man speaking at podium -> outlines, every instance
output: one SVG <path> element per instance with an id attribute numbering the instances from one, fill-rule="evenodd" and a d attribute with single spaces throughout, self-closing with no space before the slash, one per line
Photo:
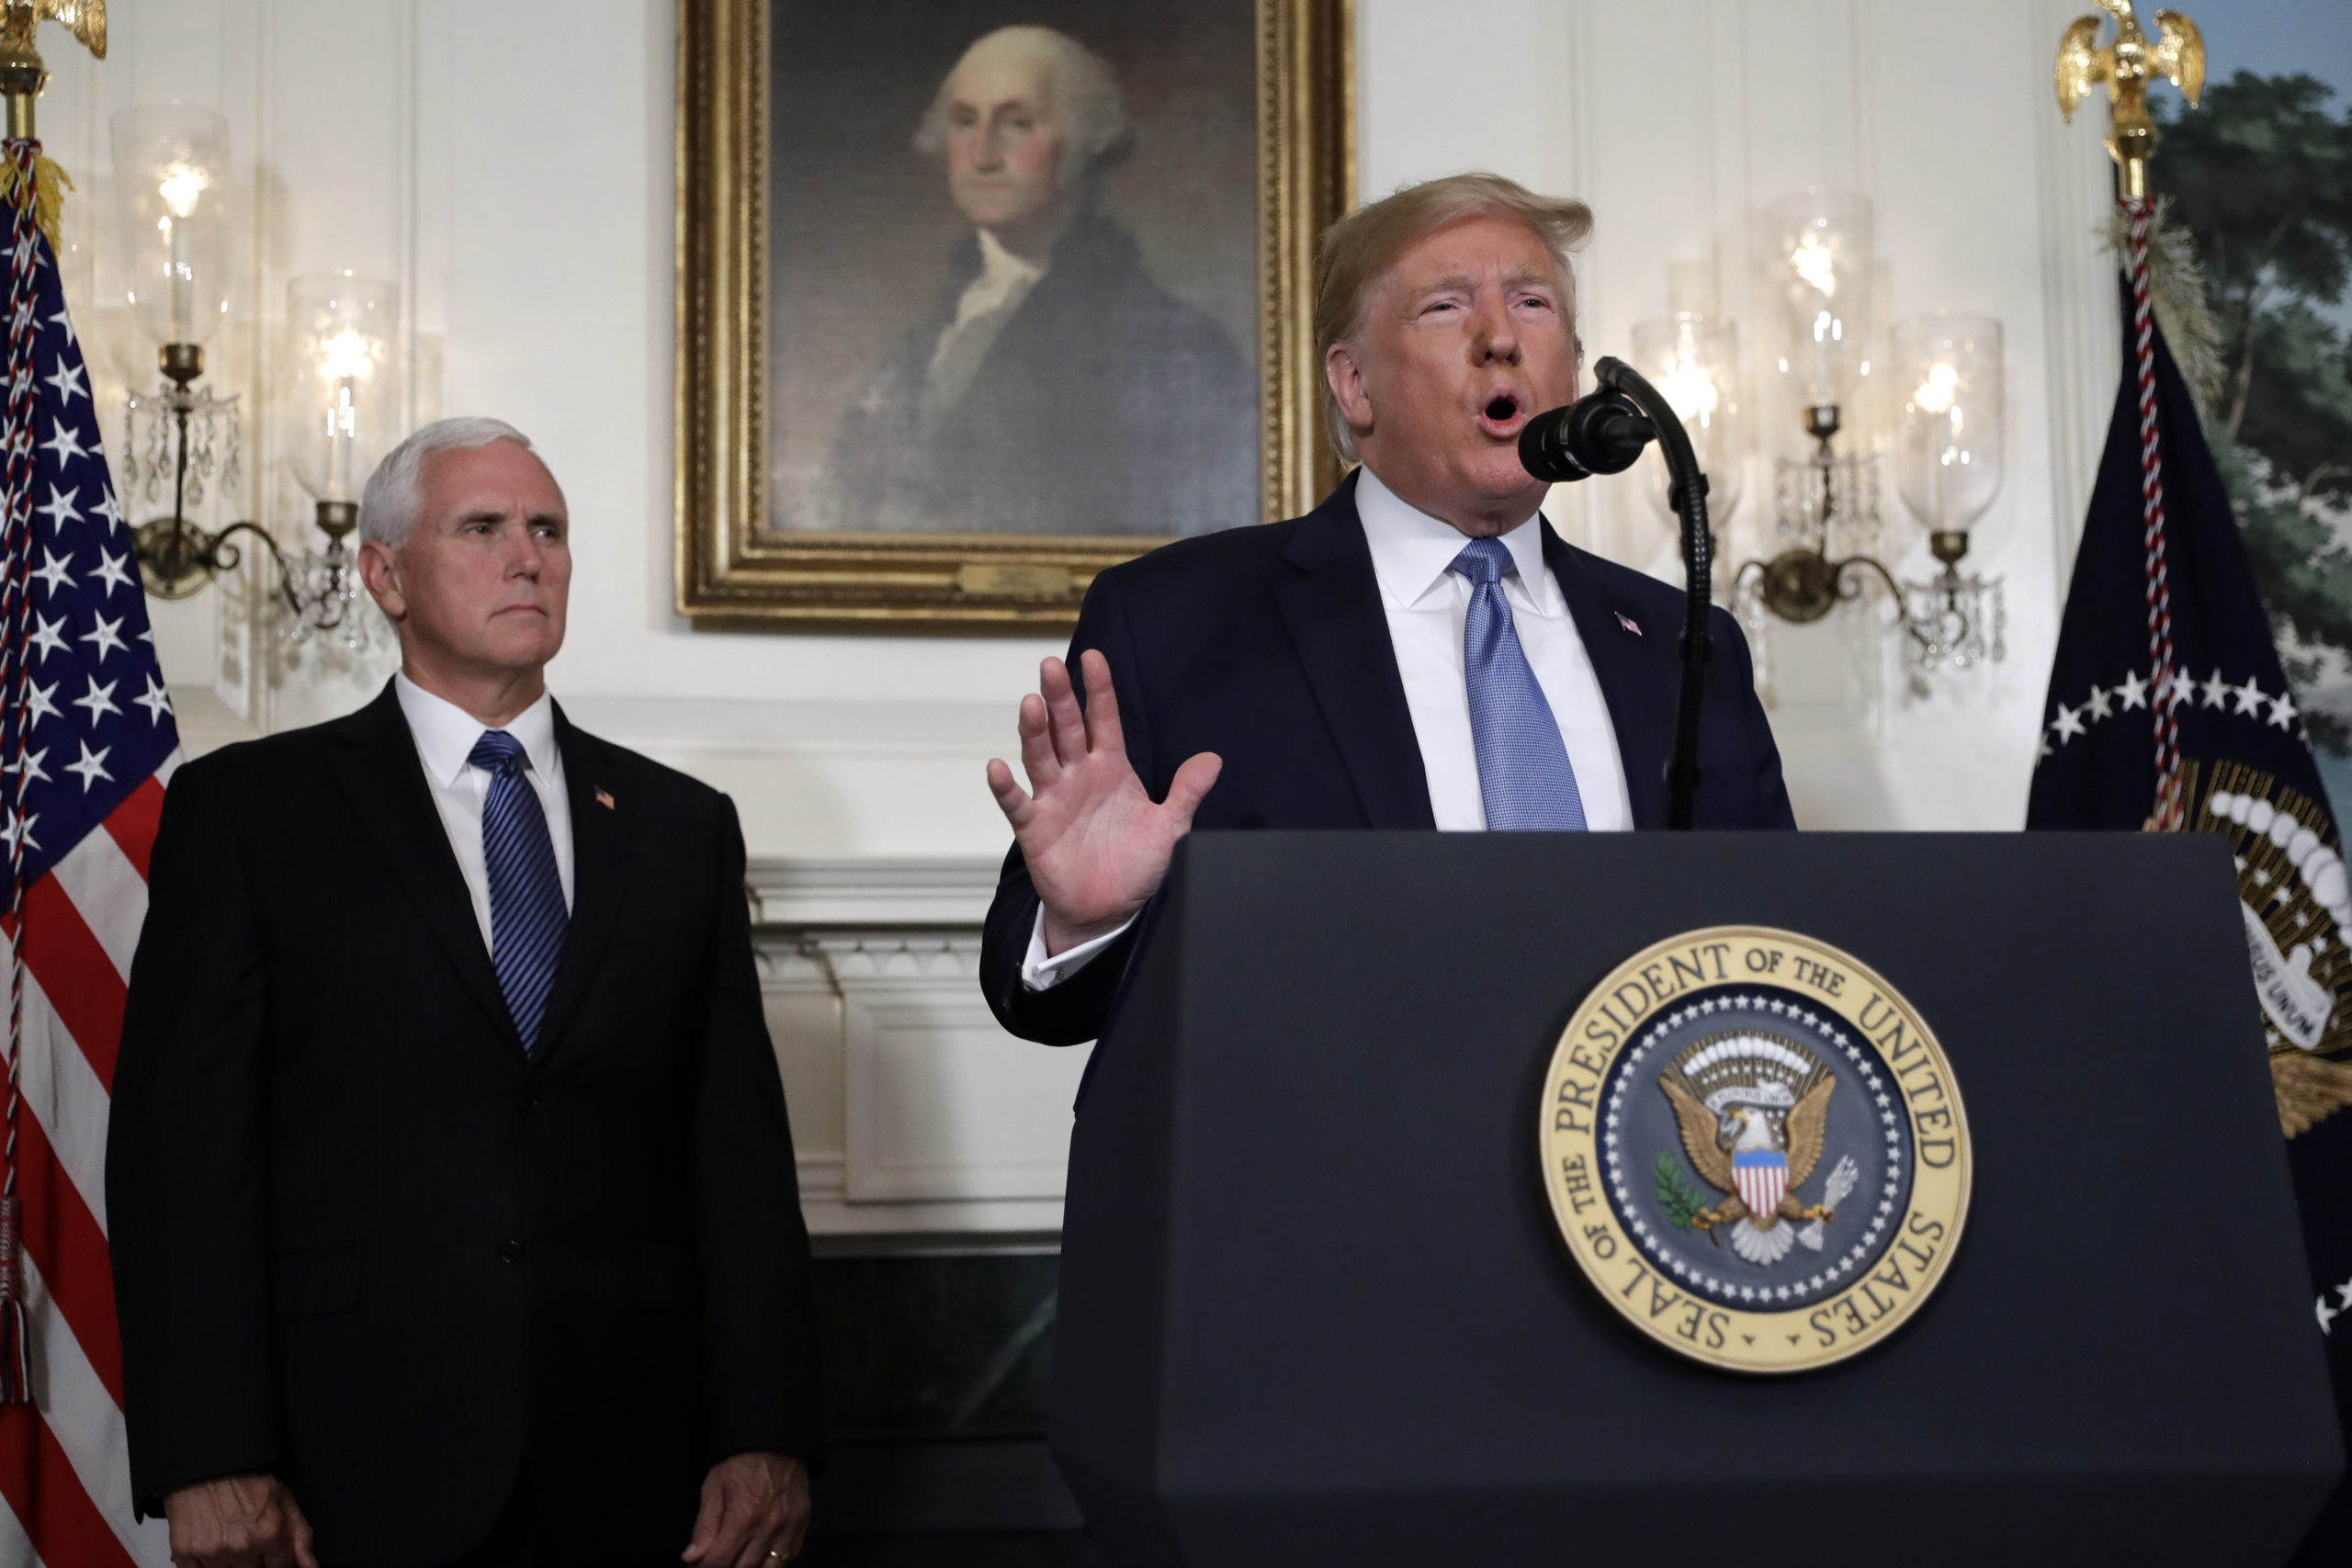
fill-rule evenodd
<path id="1" fill-rule="evenodd" d="M 1529 418 L 1577 397 L 1580 359 L 1567 250 L 1590 231 L 1583 203 L 1543 197 L 1495 175 L 1467 174 L 1410 186 L 1334 223 L 1318 252 L 1315 323 L 1334 442 L 1362 466 L 1307 516 L 1182 541 L 1101 574 L 1087 593 L 1067 664 L 1049 658 L 1018 716 L 1026 793 L 1001 760 L 989 763 L 989 786 L 1016 834 L 987 921 L 981 980 L 995 1016 L 1016 1035 L 1074 1044 L 1100 1035 L 1136 942 L 1136 919 L 1164 879 L 1175 841 L 1192 828 L 1604 830 L 1663 827 L 1678 685 L 1682 594 L 1665 584 L 1566 545 L 1538 513 L 1547 488 L 1521 467 L 1516 442 Z M 1780 762 L 1736 623 L 1714 610 L 1695 825 L 1710 829 L 1792 829 Z"/>

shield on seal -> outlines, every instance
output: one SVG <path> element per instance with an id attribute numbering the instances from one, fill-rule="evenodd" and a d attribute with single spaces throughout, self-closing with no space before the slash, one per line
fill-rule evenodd
<path id="1" fill-rule="evenodd" d="M 1768 1220 L 1775 1213 L 1787 1187 L 1788 1163 L 1784 1153 L 1775 1150 L 1739 1151 L 1734 1155 L 1734 1172 L 1739 1196 L 1758 1222 Z"/>

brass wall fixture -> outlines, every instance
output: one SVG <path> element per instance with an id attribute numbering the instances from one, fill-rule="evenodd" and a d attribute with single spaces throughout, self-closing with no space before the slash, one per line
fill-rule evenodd
<path id="1" fill-rule="evenodd" d="M 295 279 L 288 291 L 292 472 L 314 501 L 311 520 L 327 540 L 322 551 L 289 550 L 261 523 L 243 519 L 211 530 L 189 517 L 211 489 L 234 490 L 244 460 L 239 398 L 196 385 L 206 374 L 205 344 L 229 313 L 230 272 L 222 194 L 229 172 L 227 126 L 218 112 L 181 104 L 125 108 L 109 122 L 128 300 L 139 327 L 157 344 L 161 387 L 129 398 L 129 430 L 119 466 L 127 503 L 171 502 L 171 510 L 134 525 L 136 551 L 145 589 L 161 599 L 187 599 L 242 563 L 241 535 L 260 542 L 275 564 L 283 634 L 297 641 L 325 636 L 355 650 L 370 645 L 386 629 L 368 607 L 346 539 L 357 526 L 359 485 L 382 452 L 398 402 L 392 383 L 397 297 L 391 286 L 347 274 Z"/>
<path id="2" fill-rule="evenodd" d="M 1888 626 L 1903 633 L 1915 691 L 1924 693 L 1926 674 L 1940 668 L 1962 669 L 2006 658 L 2006 605 L 1999 581 L 1959 570 L 1970 548 L 1970 528 L 1993 500 L 2001 479 L 2003 413 L 2000 325 L 1988 318 L 1937 315 L 1898 324 L 1892 333 L 1893 363 L 1879 366 L 1878 386 L 1892 374 L 1905 391 L 1894 441 L 1896 475 L 1903 501 L 1928 529 L 1929 549 L 1941 569 L 1925 581 L 1901 579 L 1877 557 L 1881 471 L 1877 454 L 1839 451 L 1837 443 L 1871 379 L 1871 206 L 1859 193 L 1809 190 L 1778 200 L 1768 209 L 1769 272 L 1780 308 L 1783 346 L 1778 364 L 1814 448 L 1806 457 L 1776 461 L 1775 528 L 1784 546 L 1769 558 L 1747 560 L 1736 574 L 1740 604 L 1799 626 L 1815 623 L 1877 587 L 1893 611 Z"/>

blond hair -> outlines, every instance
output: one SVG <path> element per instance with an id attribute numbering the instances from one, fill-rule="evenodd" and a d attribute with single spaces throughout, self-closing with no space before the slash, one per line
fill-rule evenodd
<path id="1" fill-rule="evenodd" d="M 1578 199 L 1541 197 L 1498 174 L 1474 171 L 1404 186 L 1389 196 L 1341 217 L 1323 233 L 1317 254 L 1314 324 L 1317 364 L 1322 366 L 1332 344 L 1351 341 L 1361 331 L 1374 294 L 1386 272 L 1408 251 L 1433 233 L 1470 219 L 1489 218 L 1522 224 L 1545 243 L 1566 299 L 1573 333 L 1574 277 L 1566 252 L 1589 236 L 1592 223 L 1590 209 Z M 1328 434 L 1344 461 L 1358 460 L 1353 436 L 1326 377 L 1323 400 Z"/>

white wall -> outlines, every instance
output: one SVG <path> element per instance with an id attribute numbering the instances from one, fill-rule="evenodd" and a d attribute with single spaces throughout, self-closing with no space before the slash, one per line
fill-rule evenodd
<path id="1" fill-rule="evenodd" d="M 40 110 L 48 147 L 79 182 L 67 208 L 94 340 L 123 339 L 105 244 L 106 117 L 119 106 L 179 96 L 228 113 L 237 162 L 238 312 L 213 355 L 220 382 L 246 398 L 252 474 L 229 511 L 298 528 L 307 511 L 274 463 L 269 342 L 289 276 L 345 266 L 398 281 L 409 317 L 415 412 L 494 412 L 533 434 L 571 501 L 577 563 L 570 643 L 550 679 L 577 718 L 729 789 L 770 875 L 800 862 L 930 856 L 944 887 L 935 922 L 969 929 L 972 868 L 1001 853 L 1007 836 L 982 785 L 982 761 L 1010 748 L 1013 704 L 1058 640 L 698 632 L 671 611 L 672 5 L 654 0 L 114 0 L 112 59 L 92 63 L 53 28 L 42 39 L 58 76 Z M 1880 646 L 1856 626 L 1773 634 L 1778 727 L 1802 820 L 1809 827 L 2007 828 L 2018 824 L 2061 591 L 2115 376 L 2112 284 L 2090 236 L 2108 175 L 2093 126 L 2061 127 L 2049 92 L 2050 58 L 2075 0 L 1955 0 L 1927 22 L 1905 0 L 1359 0 L 1360 188 L 1479 166 L 1589 200 L 1599 227 L 1580 266 L 1581 331 L 1592 353 L 1624 352 L 1634 321 L 1665 312 L 1668 263 L 1704 262 L 1744 336 L 1751 407 L 1760 406 L 1768 339 L 1751 241 L 1764 203 L 1805 184 L 1857 186 L 1874 197 L 1895 316 L 1938 307 L 1997 314 L 2007 327 L 2010 465 L 1975 562 L 2008 580 L 2009 662 L 1915 705 L 1845 668 Z M 1009 1089 L 970 1066 L 989 1029 L 966 982 L 937 983 L 969 957 L 955 945 L 886 962 L 844 941 L 820 899 L 808 930 L 767 942 L 773 1000 L 808 1171 L 831 1202 L 855 1199 L 854 1171 L 994 1207 L 899 1210 L 907 1225 L 1051 1226 L 1055 1208 L 989 1131 L 1012 1117 L 1051 1145 L 1060 1123 L 1035 1105 L 1066 1090 L 1067 1066 Z M 220 592 L 158 609 L 159 645 L 194 744 L 306 721 L 356 705 L 384 672 L 288 660 Z M 1669 540 L 1629 477 L 1561 494 L 1555 516 L 1580 542 L 1649 570 L 1670 570 Z M 935 1006 L 936 1074 L 913 1071 L 903 1038 L 859 1065 L 860 1008 L 896 962 Z M 886 1149 L 910 1127 L 968 1144 L 975 1176 L 874 1176 L 854 1148 Z M 1770 456 L 1797 449 L 1778 429 L 1757 441 L 1733 547 L 1753 554 Z M 153 349 L 119 341 L 94 368 L 114 384 Z M 904 1103 L 858 1100 L 857 1082 L 900 1084 Z M 877 1224 L 840 1208 L 832 1228 Z"/>

